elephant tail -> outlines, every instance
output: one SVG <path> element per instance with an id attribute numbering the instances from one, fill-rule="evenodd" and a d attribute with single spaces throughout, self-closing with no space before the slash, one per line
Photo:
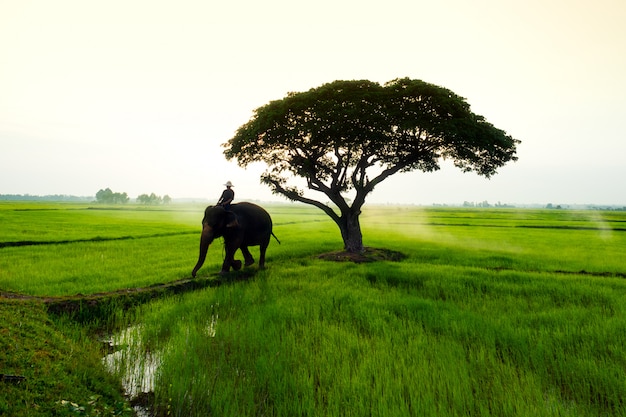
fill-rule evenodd
<path id="1" fill-rule="evenodd" d="M 271 232 L 271 234 L 278 243 L 281 244 L 280 240 L 279 240 L 273 232 Z"/>

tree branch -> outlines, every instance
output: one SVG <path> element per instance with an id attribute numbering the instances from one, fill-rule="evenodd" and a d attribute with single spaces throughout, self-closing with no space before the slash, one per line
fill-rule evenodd
<path id="1" fill-rule="evenodd" d="M 337 164 L 332 176 L 331 188 L 335 188 L 340 190 L 344 189 L 346 185 L 345 182 L 349 165 L 351 152 L 348 150 L 346 154 L 342 155 L 338 146 L 336 146 L 334 154 L 337 159 Z"/>
<path id="2" fill-rule="evenodd" d="M 386 169 L 380 174 L 376 177 L 367 183 L 366 187 L 364 187 L 368 189 L 368 192 L 372 191 L 376 185 L 377 185 L 388 177 L 410 166 L 412 162 L 403 161 L 403 162 L 397 164 L 391 167 Z"/>
<path id="3" fill-rule="evenodd" d="M 340 218 L 333 209 L 322 203 L 316 200 L 311 199 L 305 197 L 301 195 L 295 190 L 286 189 L 282 186 L 278 180 L 267 177 L 264 177 L 263 181 L 269 184 L 273 187 L 273 191 L 276 193 L 282 194 L 290 200 L 295 201 L 301 202 L 307 204 L 312 205 L 321 209 L 339 225 Z"/>

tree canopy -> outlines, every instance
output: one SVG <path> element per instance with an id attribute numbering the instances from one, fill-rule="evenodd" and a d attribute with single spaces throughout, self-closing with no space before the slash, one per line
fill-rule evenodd
<path id="1" fill-rule="evenodd" d="M 136 202 L 147 205 L 151 205 L 170 204 L 172 198 L 167 195 L 162 197 L 155 194 L 156 193 L 151 193 L 150 195 L 146 194 L 142 194 L 137 197 Z"/>
<path id="2" fill-rule="evenodd" d="M 393 174 L 415 170 L 428 172 L 438 170 L 442 160 L 449 159 L 464 172 L 473 171 L 488 178 L 507 162 L 516 160 L 516 146 L 520 142 L 486 121 L 484 117 L 473 113 L 465 99 L 447 89 L 419 80 L 404 78 L 393 80 L 383 85 L 368 80 L 336 81 L 305 92 L 288 93 L 285 98 L 273 101 L 255 110 L 252 118 L 238 129 L 234 137 L 224 144 L 227 159 L 235 158 L 241 167 L 257 161 L 267 163 L 268 169 L 260 178 L 274 192 L 292 200 L 314 205 L 325 211 L 339 225 L 346 250 L 354 252 L 364 249 L 358 216 L 367 196 L 380 183 Z M 303 196 L 305 191 L 287 183 L 291 175 L 304 178 L 309 189 L 321 193 L 338 208 L 339 214 L 328 204 Z M 355 195 L 351 200 L 345 196 L 349 191 Z"/>
<path id="3" fill-rule="evenodd" d="M 100 189 L 96 194 L 96 201 L 100 203 L 113 204 L 125 204 L 130 200 L 126 192 L 121 193 L 117 192 L 113 192 L 109 187 L 105 189 Z"/>

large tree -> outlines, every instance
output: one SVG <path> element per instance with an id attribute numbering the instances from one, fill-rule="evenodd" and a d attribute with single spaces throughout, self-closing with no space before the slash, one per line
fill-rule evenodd
<path id="1" fill-rule="evenodd" d="M 418 80 L 405 78 L 391 81 L 383 85 L 369 81 L 336 81 L 305 92 L 289 93 L 285 98 L 271 102 L 255 110 L 251 120 L 239 128 L 234 137 L 224 144 L 224 154 L 229 160 L 235 158 L 241 167 L 260 160 L 269 166 L 260 179 L 275 192 L 291 200 L 314 205 L 331 217 L 340 229 L 346 252 L 362 252 L 363 246 L 359 217 L 367 195 L 380 183 L 393 174 L 415 170 L 428 172 L 438 170 L 443 159 L 451 159 L 462 171 L 473 171 L 488 178 L 507 162 L 516 159 L 516 145 L 520 142 L 486 121 L 484 117 L 473 113 L 465 99 L 447 89 Z M 308 188 L 326 196 L 319 200 L 304 196 L 304 190 L 287 183 L 292 176 L 303 177 Z M 321 199 L 334 203 L 335 208 Z"/>

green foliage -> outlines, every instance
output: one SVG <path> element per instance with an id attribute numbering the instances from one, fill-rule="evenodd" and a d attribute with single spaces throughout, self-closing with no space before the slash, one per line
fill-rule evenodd
<path id="1" fill-rule="evenodd" d="M 340 191 L 372 185 L 380 181 L 366 179 L 364 172 L 369 167 L 380 166 L 385 175 L 403 170 L 420 169 L 428 171 L 438 169 L 440 158 L 452 158 L 463 170 L 474 170 L 483 175 L 489 176 L 505 163 L 515 159 L 516 146 L 519 142 L 486 122 L 482 116 L 473 114 L 464 99 L 447 89 L 420 81 L 405 78 L 391 81 L 383 86 L 371 81 L 336 81 L 305 92 L 288 94 L 284 99 L 274 101 L 255 110 L 254 117 L 239 129 L 236 135 L 224 145 L 227 158 L 236 158 L 241 165 L 262 160 L 272 167 L 270 177 L 278 176 L 286 171 L 298 176 L 311 178 L 310 188 L 319 189 L 319 182 L 330 181 L 330 188 Z M 353 176 L 348 174 L 348 168 L 355 168 Z"/>
<path id="2" fill-rule="evenodd" d="M 129 198 L 126 192 L 121 193 L 117 192 L 113 192 L 109 187 L 105 189 L 100 189 L 96 194 L 96 201 L 100 203 L 109 204 L 124 204 L 128 202 Z"/>
<path id="3" fill-rule="evenodd" d="M 137 197 L 137 202 L 141 204 L 148 205 L 155 205 L 166 204 L 166 205 L 171 203 L 171 198 L 167 195 L 162 197 L 155 194 L 156 193 L 151 193 L 150 195 L 146 194 L 142 194 Z"/>

